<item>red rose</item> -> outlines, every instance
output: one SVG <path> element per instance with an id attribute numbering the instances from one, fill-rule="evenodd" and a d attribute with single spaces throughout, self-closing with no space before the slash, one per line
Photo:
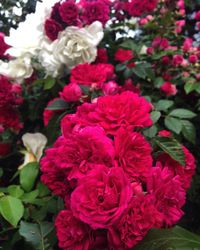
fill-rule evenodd
<path id="1" fill-rule="evenodd" d="M 79 4 L 81 4 L 82 10 L 81 18 L 84 23 L 88 25 L 96 21 L 100 21 L 104 26 L 106 23 L 110 18 L 110 9 L 108 5 L 108 4 L 101 0 L 93 1 L 89 1 L 85 0 L 87 1 L 83 1 Z"/>
<path id="2" fill-rule="evenodd" d="M 106 95 L 114 95 L 118 93 L 120 89 L 118 84 L 117 83 L 113 81 L 110 81 L 106 83 L 102 86 L 103 94 Z"/>
<path id="3" fill-rule="evenodd" d="M 5 107 L 0 107 L 0 124 L 3 128 L 4 129 L 11 129 L 17 132 L 23 127 L 23 125 L 20 121 L 19 114 L 16 108 L 15 107 L 7 106 L 3 106 Z"/>
<path id="4" fill-rule="evenodd" d="M 174 66 L 178 66 L 182 64 L 184 59 L 182 55 L 174 55 L 173 58 L 173 64 Z"/>
<path id="5" fill-rule="evenodd" d="M 71 130 L 75 126 L 99 125 L 105 130 L 107 134 L 115 135 L 120 128 L 123 127 L 126 129 L 132 129 L 138 127 L 147 127 L 152 125 L 152 121 L 149 113 L 151 110 L 152 106 L 147 102 L 145 98 L 141 97 L 137 94 L 133 93 L 129 91 L 125 91 L 125 92 L 111 96 L 103 96 L 98 98 L 96 103 L 91 104 L 85 103 L 78 107 L 76 114 L 68 117 L 68 115 L 63 119 L 62 124 L 62 130 L 66 132 Z"/>
<path id="6" fill-rule="evenodd" d="M 124 171 L 130 179 L 132 181 L 144 180 L 144 179 L 148 174 L 152 166 L 152 161 L 151 152 L 152 150 L 150 145 L 146 140 L 141 134 L 137 132 L 133 132 L 123 129 L 119 129 L 115 137 L 114 141 L 116 153 L 116 158 L 118 162 L 120 167 L 122 167 Z"/>
<path id="7" fill-rule="evenodd" d="M 41 160 L 40 165 L 41 163 L 41 169 L 42 173 L 41 180 L 44 184 L 48 186 L 49 189 L 53 191 L 54 194 L 59 196 L 64 197 L 68 194 L 69 195 L 73 189 L 73 185 L 69 182 L 67 178 L 69 171 L 68 169 L 64 168 L 62 168 L 63 160 L 65 154 L 63 151 L 65 143 L 65 139 L 63 137 L 59 137 L 51 148 L 45 151 L 45 155 Z"/>
<path id="8" fill-rule="evenodd" d="M 107 63 L 108 61 L 108 57 L 107 50 L 104 48 L 98 48 L 97 53 L 97 57 L 96 62 L 99 63 Z"/>
<path id="9" fill-rule="evenodd" d="M 142 240 L 149 230 L 153 227 L 160 227 L 162 218 L 162 216 L 156 209 L 154 203 L 154 197 L 150 195 L 145 195 L 137 197 L 132 198 L 131 202 L 121 218 L 115 225 L 109 228 L 108 233 L 108 239 L 110 244 L 113 248 L 111 249 L 132 249 L 138 242 Z"/>
<path id="10" fill-rule="evenodd" d="M 173 176 L 167 167 L 163 168 L 161 164 L 157 163 L 156 167 L 152 168 L 152 172 L 148 179 L 147 185 L 147 189 L 149 193 L 153 195 L 155 198 L 155 205 L 157 209 L 160 213 L 162 213 L 163 226 L 171 226 L 176 223 L 182 217 L 183 213 L 181 209 L 185 202 L 185 195 L 186 195 L 185 191 L 182 187 L 182 184 L 180 179 L 179 176 Z"/>
<path id="11" fill-rule="evenodd" d="M 123 63 L 123 62 L 131 60 L 133 57 L 134 59 L 134 56 L 131 50 L 119 49 L 118 49 L 115 54 L 115 60 L 120 62 Z"/>
<path id="12" fill-rule="evenodd" d="M 161 162 L 163 166 L 163 167 L 167 167 L 172 174 L 174 176 L 178 175 L 180 178 L 182 185 L 182 186 L 185 190 L 189 188 L 192 177 L 194 175 L 195 171 L 195 160 L 193 156 L 188 150 L 187 148 L 183 146 L 183 150 L 184 152 L 186 165 L 185 166 L 181 166 L 179 163 L 174 160 L 168 155 L 164 153 L 158 156 L 157 161 Z"/>
<path id="13" fill-rule="evenodd" d="M 114 164 L 114 150 L 112 140 L 107 137 L 102 129 L 98 127 L 86 127 L 71 134 L 67 133 L 65 138 L 59 137 L 54 145 L 51 149 L 47 149 L 43 158 L 41 162 L 41 169 L 43 173 L 42 180 L 49 188 L 60 195 L 66 195 L 68 190 L 70 189 L 71 181 L 84 177 L 91 169 L 95 168 L 97 164 L 103 164 L 111 168 Z M 62 186 L 62 188 L 58 189 L 59 186 Z"/>
<path id="14" fill-rule="evenodd" d="M 63 30 L 62 26 L 59 23 L 52 19 L 47 19 L 45 23 L 45 32 L 48 38 L 52 41 L 56 40 L 58 36 L 58 33 Z"/>
<path id="15" fill-rule="evenodd" d="M 172 133 L 170 131 L 166 130 L 161 130 L 160 132 L 159 130 L 158 136 L 163 137 L 171 137 Z"/>
<path id="16" fill-rule="evenodd" d="M 127 207 L 132 195 L 130 183 L 124 174 L 123 170 L 118 167 L 111 168 L 109 169 L 104 166 L 100 166 L 90 172 L 85 178 L 80 179 L 77 187 L 74 191 L 71 196 L 71 208 L 75 216 L 84 222 L 88 224 L 94 229 L 103 228 L 107 228 L 112 225 L 115 221 L 119 219 L 122 214 Z"/>
<path id="17" fill-rule="evenodd" d="M 72 26 L 73 24 L 73 26 L 77 24 L 78 14 L 78 8 L 75 2 L 68 0 L 70 1 L 66 1 L 61 4 L 59 8 L 59 13 L 61 17 L 63 22 L 65 22 L 68 26 Z"/>
<path id="18" fill-rule="evenodd" d="M 68 250 L 89 250 L 90 243 L 89 238 L 90 240 L 89 234 L 90 230 L 88 226 L 75 218 L 70 210 L 62 210 L 58 215 L 56 219 L 55 223 L 59 245 L 60 248 Z"/>
<path id="19" fill-rule="evenodd" d="M 60 92 L 60 97 L 66 101 L 67 102 L 74 102 L 79 101 L 80 97 L 82 96 L 82 92 L 80 87 L 76 84 L 75 83 L 71 83 L 69 84 L 64 87 L 62 92 Z"/>
<path id="20" fill-rule="evenodd" d="M 105 64 L 101 63 L 97 64 L 89 64 L 85 63 L 87 64 L 82 64 L 78 65 L 72 69 L 71 73 L 71 77 L 70 79 L 72 83 L 80 84 L 83 85 L 87 85 L 98 89 L 102 87 L 103 83 L 104 83 L 110 80 L 114 77 L 114 69 L 113 65 L 109 64 Z"/>

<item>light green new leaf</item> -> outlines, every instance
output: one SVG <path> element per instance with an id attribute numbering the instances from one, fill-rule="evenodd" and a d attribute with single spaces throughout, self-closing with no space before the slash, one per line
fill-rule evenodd
<path id="1" fill-rule="evenodd" d="M 24 192 L 21 188 L 20 186 L 16 185 L 12 185 L 8 187 L 8 192 L 10 195 L 14 197 L 19 198 L 24 194 Z"/>
<path id="2" fill-rule="evenodd" d="M 10 196 L 2 196 L 4 197 L 0 198 L 0 212 L 1 214 L 4 218 L 6 220 L 12 225 L 15 227 L 16 227 L 19 221 L 22 217 L 24 212 L 24 207 L 21 201 L 17 198 Z"/>
<path id="3" fill-rule="evenodd" d="M 39 171 L 39 164 L 36 162 L 31 162 L 33 163 L 29 163 L 22 168 L 20 172 L 20 183 L 22 187 L 26 192 L 30 192 L 32 189 L 35 183 L 36 178 L 37 178 Z"/>

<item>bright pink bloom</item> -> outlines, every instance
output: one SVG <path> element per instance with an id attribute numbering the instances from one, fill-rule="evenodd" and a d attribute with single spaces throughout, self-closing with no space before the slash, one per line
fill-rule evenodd
<path id="1" fill-rule="evenodd" d="M 161 130 L 160 132 L 159 130 L 158 136 L 165 137 L 171 137 L 172 133 L 170 131 L 166 130 Z"/>
<path id="2" fill-rule="evenodd" d="M 121 63 L 125 63 L 123 62 L 128 61 L 132 59 L 133 58 L 134 58 L 133 52 L 131 50 L 119 49 L 118 49 L 115 54 L 115 60 L 120 62 Z"/>
<path id="3" fill-rule="evenodd" d="M 57 22 L 55 20 L 51 19 L 47 19 L 45 23 L 45 32 L 48 38 L 52 41 L 56 40 L 58 36 L 59 32 L 63 30 L 62 26 Z"/>
<path id="4" fill-rule="evenodd" d="M 182 64 L 184 59 L 182 55 L 176 54 L 178 55 L 174 55 L 173 58 L 173 64 L 174 66 L 178 66 Z"/>
<path id="5" fill-rule="evenodd" d="M 94 88 L 102 88 L 102 85 L 106 82 L 111 81 L 114 76 L 114 69 L 113 65 L 109 64 L 105 64 L 101 63 L 97 64 L 89 64 L 85 63 L 87 64 L 80 64 L 73 68 L 71 72 L 71 77 L 70 79 L 72 83 L 76 83 L 77 84 L 90 86 Z"/>
<path id="6" fill-rule="evenodd" d="M 177 92 L 176 85 L 175 85 L 170 82 L 164 82 L 162 86 L 159 88 L 167 95 L 165 96 L 169 96 L 176 95 Z"/>
<path id="7" fill-rule="evenodd" d="M 114 95 L 118 93 L 120 88 L 119 87 L 119 86 L 116 82 L 112 81 L 111 81 L 107 82 L 107 83 L 103 85 L 102 90 L 104 95 Z"/>
<path id="8" fill-rule="evenodd" d="M 81 99 L 82 93 L 81 88 L 75 83 L 71 83 L 67 85 L 63 88 L 63 91 L 59 93 L 61 98 L 65 100 L 67 102 L 74 102 L 79 101 L 80 97 Z"/>
<path id="9" fill-rule="evenodd" d="M 97 53 L 97 57 L 96 62 L 99 63 L 107 63 L 108 61 L 108 57 L 107 50 L 104 48 L 98 48 Z"/>
<path id="10" fill-rule="evenodd" d="M 196 63 L 197 63 L 198 59 L 197 55 L 190 55 L 189 58 L 189 62 L 193 64 Z"/>
<path id="11" fill-rule="evenodd" d="M 77 187 L 74 191 L 71 196 L 71 208 L 75 216 L 84 222 L 90 225 L 93 229 L 102 228 L 107 228 L 113 225 L 120 217 L 124 211 L 127 207 L 132 195 L 130 183 L 124 174 L 123 170 L 119 167 L 115 167 L 110 169 L 103 166 L 99 166 L 99 167 L 91 171 L 90 173 L 80 180 Z"/>
<path id="12" fill-rule="evenodd" d="M 65 139 L 63 138 L 58 139 L 53 148 L 46 150 L 46 155 L 41 162 L 43 175 L 42 180 L 47 183 L 51 190 L 55 190 L 54 185 L 51 180 L 47 178 L 49 173 L 54 169 L 58 172 L 64 172 L 65 174 L 66 181 L 70 181 L 81 178 L 87 174 L 90 170 L 95 168 L 97 164 L 103 164 L 108 167 L 112 167 L 114 164 L 114 151 L 113 144 L 112 140 L 107 137 L 102 129 L 98 127 L 86 127 L 77 131 L 72 134 L 65 135 Z M 65 182 L 63 180 L 63 185 Z M 55 176 L 56 177 L 55 173 L 53 173 Z M 51 167 L 51 169 L 48 168 Z"/>
<path id="13" fill-rule="evenodd" d="M 200 9 L 197 13 L 196 11 L 195 19 L 198 21 L 200 21 Z"/>
<path id="14" fill-rule="evenodd" d="M 151 167 L 152 167 L 152 161 L 151 152 L 152 150 L 150 145 L 146 140 L 140 133 L 136 132 L 128 131 L 124 129 L 119 129 L 115 137 L 114 141 L 116 154 L 116 158 L 120 167 L 122 167 L 124 171 L 127 175 L 131 181 L 145 180 L 145 179 L 149 172 Z"/>
<path id="15" fill-rule="evenodd" d="M 62 210 L 58 215 L 56 219 L 55 224 L 59 246 L 61 248 L 67 250 L 89 250 L 90 243 L 89 238 L 90 240 L 89 234 L 91 230 L 89 229 L 88 225 L 85 224 L 75 218 L 70 210 Z"/>
<path id="16" fill-rule="evenodd" d="M 154 204 L 154 197 L 151 195 L 145 195 L 137 197 L 133 197 L 128 207 L 125 211 L 123 215 L 117 223 L 113 226 L 109 228 L 108 233 L 108 237 L 110 244 L 113 248 L 111 249 L 132 249 L 140 241 L 141 241 L 148 232 L 152 227 L 160 227 L 162 218 L 162 214 L 158 212 Z"/>
<path id="17" fill-rule="evenodd" d="M 171 226 L 175 224 L 182 216 L 183 215 L 183 211 L 181 209 L 185 202 L 185 195 L 186 195 L 185 191 L 182 187 L 182 184 L 180 179 L 179 176 L 173 176 L 167 167 L 162 168 L 161 164 L 157 163 L 156 167 L 152 168 L 152 173 L 150 177 L 149 178 L 147 188 L 148 192 L 154 196 L 155 198 L 155 206 L 160 213 L 162 213 L 163 226 Z"/>
<path id="18" fill-rule="evenodd" d="M 191 48 L 193 43 L 193 40 L 190 38 L 186 38 L 183 44 L 183 50 L 184 52 L 188 52 Z"/>
<path id="19" fill-rule="evenodd" d="M 181 166 L 179 163 L 172 159 L 169 155 L 165 154 L 162 154 L 156 159 L 162 163 L 163 167 L 167 167 L 171 172 L 173 176 L 177 176 L 177 174 L 180 178 L 181 184 L 182 186 L 185 190 L 189 188 L 190 187 L 191 179 L 195 172 L 195 160 L 193 156 L 188 150 L 186 147 L 183 147 L 183 149 L 185 157 L 186 164 L 185 166 Z"/>
<path id="20" fill-rule="evenodd" d="M 97 103 L 90 104 L 85 102 L 82 106 L 79 106 L 75 115 L 66 115 L 62 122 L 62 129 L 64 133 L 71 130 L 75 126 L 99 125 L 105 130 L 107 134 L 115 135 L 121 127 L 132 129 L 138 127 L 147 127 L 152 125 L 152 121 L 150 118 L 150 113 L 152 106 L 147 102 L 145 98 L 138 95 L 129 91 L 125 91 L 125 92 L 111 96 L 103 96 L 98 98 Z"/>
<path id="21" fill-rule="evenodd" d="M 168 39 L 160 37 L 156 37 L 156 39 L 155 37 L 152 43 L 152 47 L 154 48 L 158 48 L 163 50 L 167 48 L 168 48 L 169 44 L 169 43 Z"/>

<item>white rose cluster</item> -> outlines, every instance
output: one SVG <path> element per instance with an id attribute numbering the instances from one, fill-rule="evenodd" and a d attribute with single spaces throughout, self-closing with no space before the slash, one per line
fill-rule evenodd
<path id="1" fill-rule="evenodd" d="M 29 14 L 24 22 L 19 24 L 18 29 L 11 29 L 10 36 L 6 38 L 6 43 L 12 47 L 6 52 L 11 55 L 14 59 L 7 63 L 0 61 L 0 73 L 14 79 L 18 79 L 21 81 L 27 78 L 32 74 L 33 70 L 31 63 L 31 59 L 33 58 L 37 60 L 45 70 L 46 74 L 55 77 L 60 76 L 63 72 L 65 68 L 71 68 L 78 64 L 85 63 L 90 63 L 96 60 L 97 52 L 97 46 L 103 38 L 103 31 L 102 24 L 97 21 L 88 26 L 81 28 L 74 26 L 68 26 L 64 31 L 60 32 L 57 39 L 53 42 L 49 40 L 45 34 L 44 27 L 45 20 L 49 17 L 53 6 L 59 0 L 45 0 L 37 3 L 36 12 L 33 14 Z"/>

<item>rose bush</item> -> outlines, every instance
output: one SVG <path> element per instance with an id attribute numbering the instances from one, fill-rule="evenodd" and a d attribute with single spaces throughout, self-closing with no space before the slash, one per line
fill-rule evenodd
<path id="1" fill-rule="evenodd" d="M 126 1 L 116 0 L 112 2 L 105 0 L 90 1 L 56 0 L 46 0 L 37 3 L 35 13 L 27 15 L 25 21 L 20 23 L 18 27 L 10 30 L 9 35 L 0 34 L 0 192 L 0 244 L 3 249 L 105 249 L 131 249 L 190 248 L 200 248 L 200 237 L 176 225 L 177 223 L 193 232 L 199 233 L 198 219 L 199 197 L 199 97 L 199 60 L 200 56 L 199 33 L 199 16 L 198 5 L 181 0 L 145 1 L 132 0 Z"/>

